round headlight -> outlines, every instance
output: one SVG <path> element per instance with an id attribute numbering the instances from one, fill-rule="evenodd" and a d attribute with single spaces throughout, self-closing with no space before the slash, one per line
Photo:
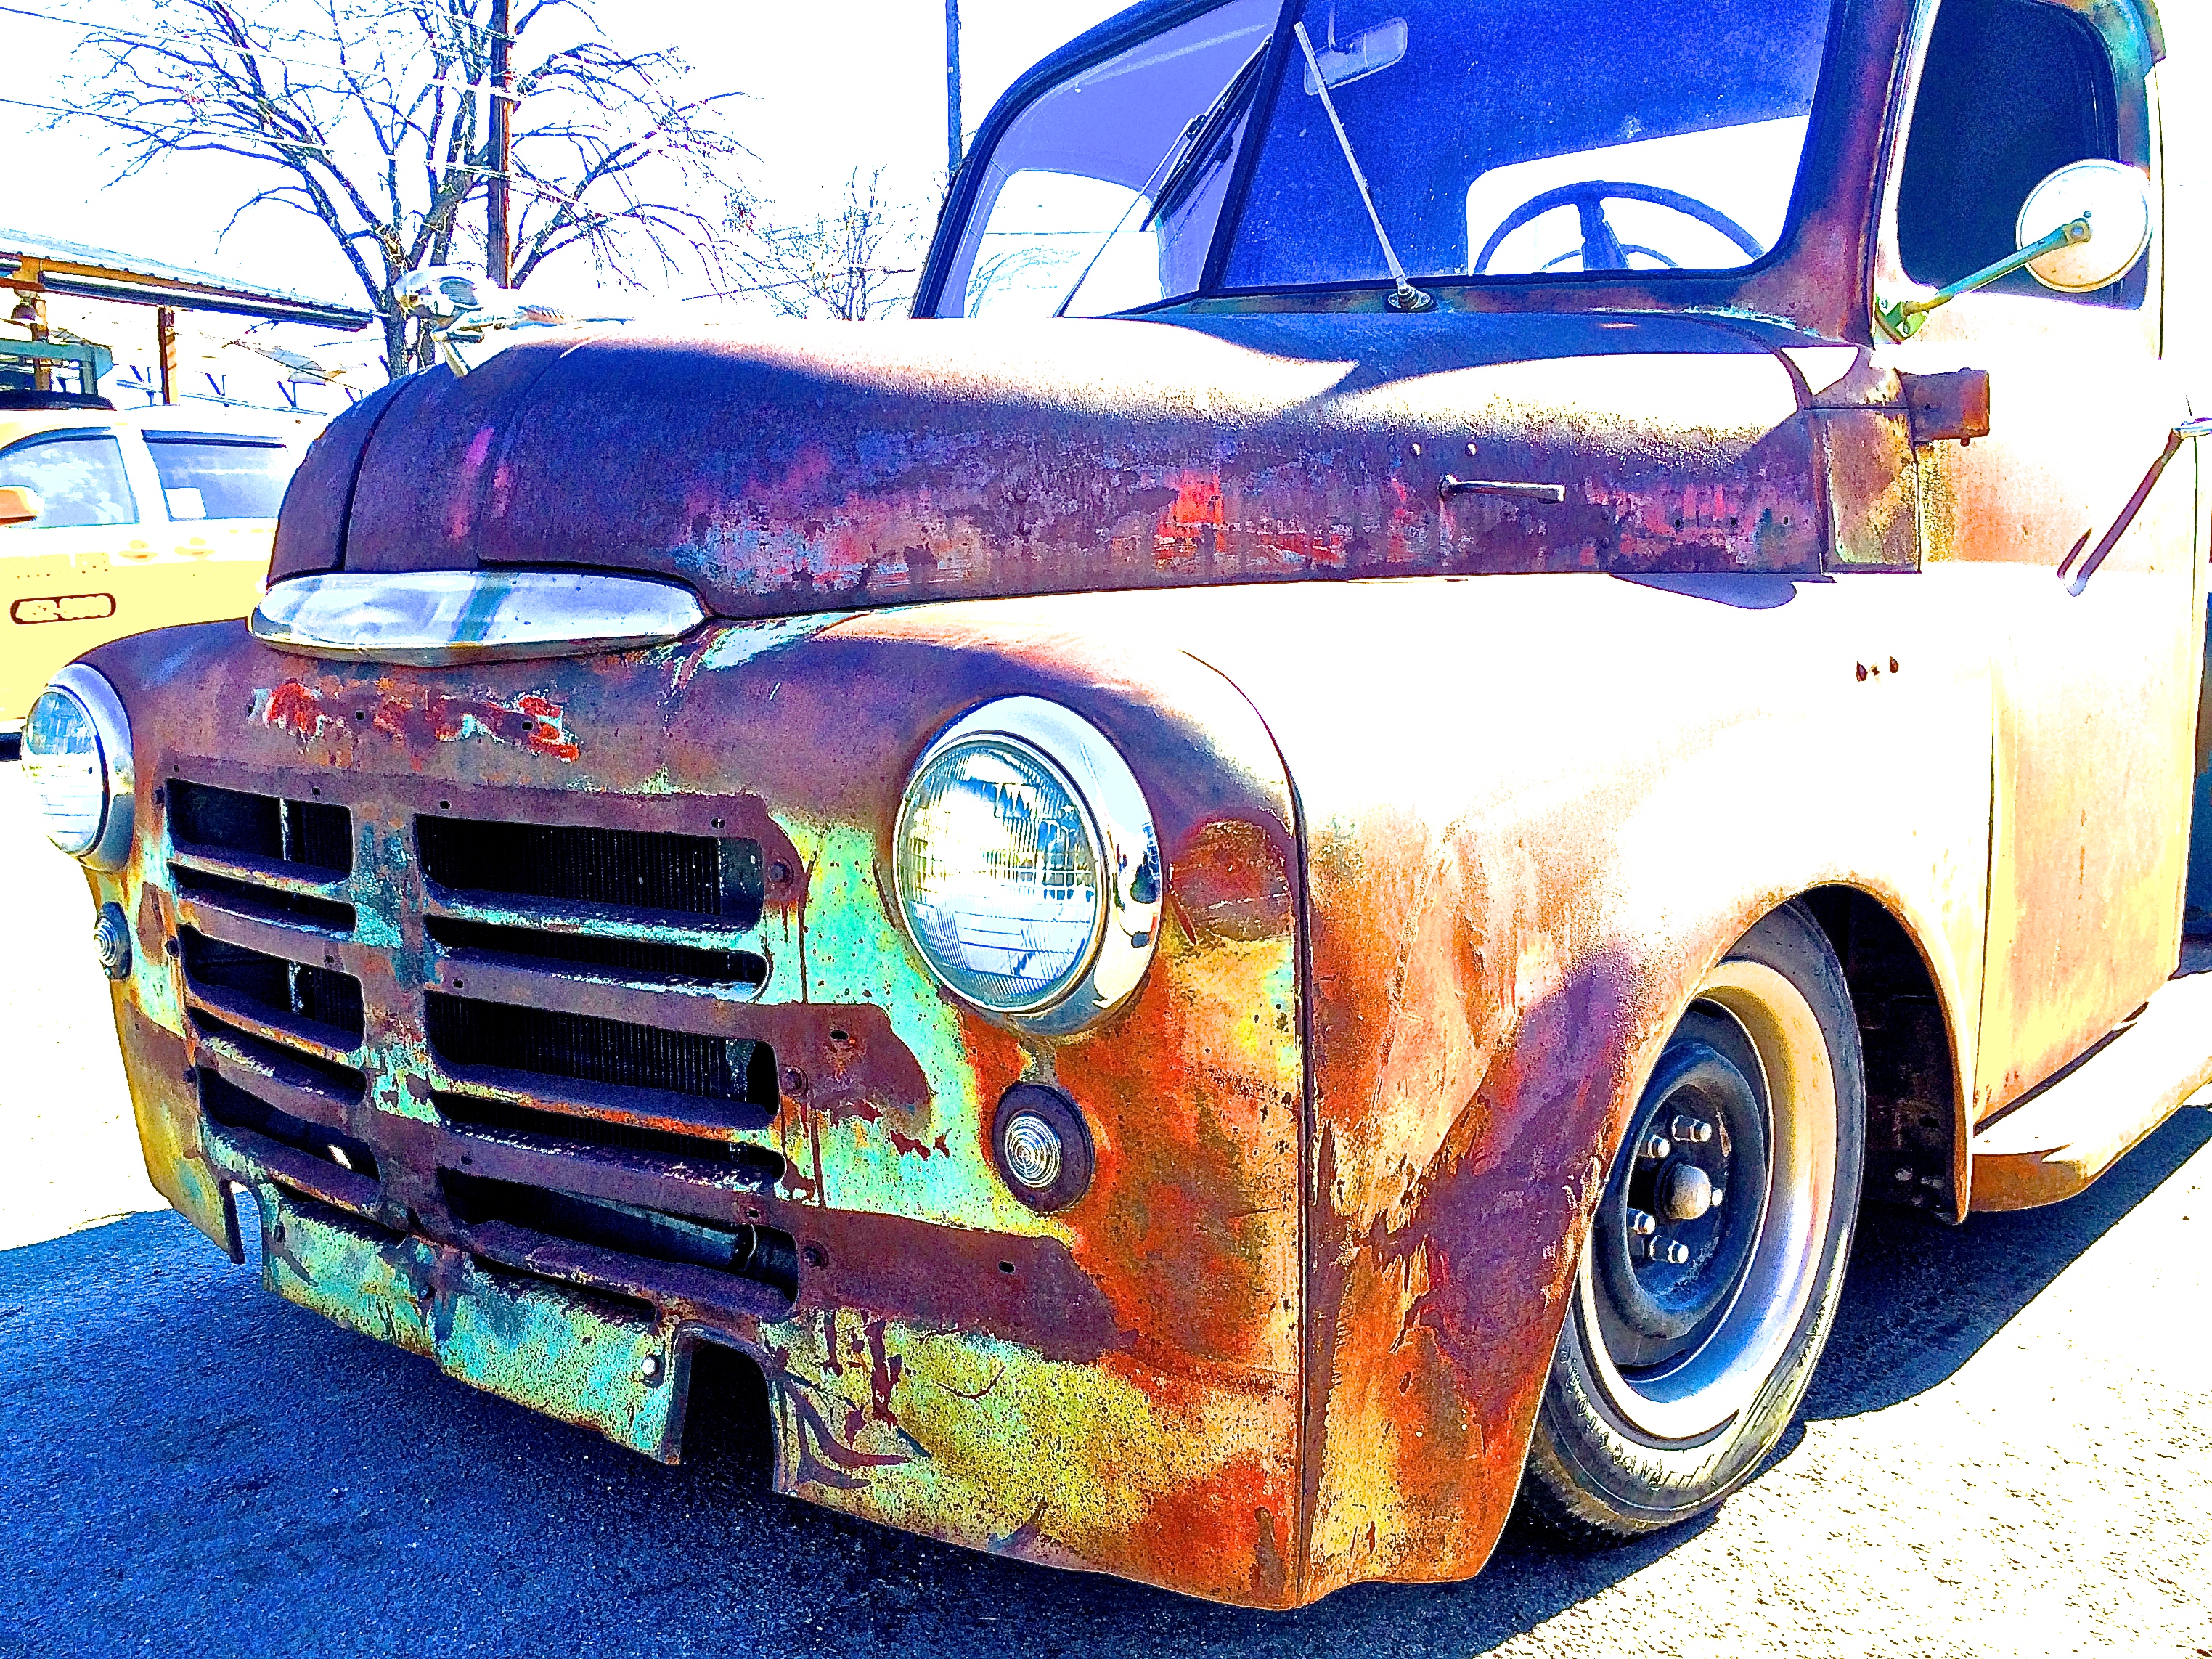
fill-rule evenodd
<path id="1" fill-rule="evenodd" d="M 21 739 L 21 762 L 36 797 L 44 829 L 50 841 L 62 851 L 103 867 L 118 866 L 128 853 L 132 817 L 132 777 L 128 723 L 118 700 L 104 678 L 81 664 L 64 669 L 33 705 Z"/>
<path id="2" fill-rule="evenodd" d="M 1156 941 L 1160 892 L 1159 857 L 1150 813 L 1128 766 L 1097 728 L 1055 704 L 1028 697 L 1005 699 L 976 710 L 945 732 L 922 757 L 908 782 L 895 834 L 894 874 L 905 921 L 929 969 L 947 987 L 983 1010 L 1037 1030 L 1072 1030 L 1109 1010 L 1136 987 Z"/>

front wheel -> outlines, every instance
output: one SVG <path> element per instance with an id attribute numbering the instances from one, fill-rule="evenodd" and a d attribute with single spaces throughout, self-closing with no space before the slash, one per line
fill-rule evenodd
<path id="1" fill-rule="evenodd" d="M 1664 1528 L 1714 1505 L 1751 1475 L 1783 1436 L 1807 1389 L 1834 1317 L 1858 1207 L 1863 1139 L 1863 1079 L 1858 1031 L 1839 962 L 1811 915 L 1793 903 L 1760 921 L 1706 978 L 1669 1040 L 1638 1104 L 1599 1203 L 1541 1401 L 1522 1489 L 1524 1504 L 1553 1527 L 1588 1539 L 1628 1537 Z"/>

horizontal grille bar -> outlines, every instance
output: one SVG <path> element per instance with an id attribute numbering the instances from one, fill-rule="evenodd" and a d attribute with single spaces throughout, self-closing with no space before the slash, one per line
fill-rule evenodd
<path id="1" fill-rule="evenodd" d="M 633 1257 L 726 1273 L 773 1289 L 787 1299 L 796 1295 L 798 1261 L 793 1237 L 780 1229 L 749 1224 L 727 1228 L 648 1209 L 447 1171 L 441 1173 L 441 1187 L 455 1218 L 468 1227 L 501 1224 Z"/>
<path id="2" fill-rule="evenodd" d="M 170 874 L 179 895 L 203 904 L 218 907 L 241 915 L 281 926 L 303 926 L 337 934 L 351 933 L 356 922 L 354 905 L 172 863 Z"/>
<path id="3" fill-rule="evenodd" d="M 202 1108 L 212 1121 L 228 1128 L 244 1129 L 298 1152 L 320 1158 L 372 1181 L 377 1178 L 377 1164 L 372 1151 L 360 1141 L 339 1131 L 293 1116 L 216 1073 L 204 1067 L 198 1073 Z"/>
<path id="4" fill-rule="evenodd" d="M 659 1163 L 690 1166 L 708 1179 L 736 1179 L 746 1186 L 770 1187 L 781 1178 L 786 1165 L 781 1154 L 768 1148 L 703 1133 L 684 1134 L 600 1118 L 534 1109 L 506 1100 L 441 1091 L 433 1103 L 449 1126 L 459 1131 L 514 1138 L 545 1150 L 590 1152 L 610 1151 L 636 1153 Z"/>
<path id="5" fill-rule="evenodd" d="M 760 1128 L 772 1121 L 780 1103 L 775 1054 L 764 1042 L 695 1034 L 582 1015 L 511 1006 L 432 992 L 425 996 L 428 1036 L 434 1051 L 452 1067 L 536 1074 L 628 1089 L 649 1090 L 715 1103 L 715 1114 L 732 1128 Z"/>
<path id="6" fill-rule="evenodd" d="M 179 932 L 187 988 L 205 994 L 219 1012 L 230 1008 L 258 1024 L 275 1028 L 281 1036 L 295 1033 L 313 1046 L 350 1050 L 361 1042 L 365 1030 L 360 983 L 349 975 L 284 959 L 218 939 L 187 927 Z"/>
<path id="7" fill-rule="evenodd" d="M 279 862 L 343 878 L 350 874 L 354 862 L 350 815 L 345 808 L 331 804 L 247 793 L 174 779 L 166 787 L 171 840 L 178 844 Z"/>
<path id="8" fill-rule="evenodd" d="M 361 1072 L 328 1062 L 300 1049 L 284 1047 L 228 1024 L 204 1011 L 196 1011 L 193 1020 L 203 1066 L 211 1062 L 234 1083 L 294 1115 L 331 1127 L 343 1127 L 348 1110 L 363 1097 L 366 1082 Z"/>
<path id="9" fill-rule="evenodd" d="M 661 981 L 755 988 L 766 982 L 769 969 L 766 958 L 757 952 L 739 950 L 715 951 L 662 942 L 565 933 L 434 915 L 425 922 L 431 939 L 452 953 L 611 970 L 603 976 L 642 981 Z"/>
<path id="10" fill-rule="evenodd" d="M 760 845 L 751 839 L 706 837 L 673 833 L 471 820 L 425 815 L 416 819 L 416 845 L 426 878 L 456 894 L 506 895 L 722 919 L 745 929 L 758 925 L 766 884 Z"/>

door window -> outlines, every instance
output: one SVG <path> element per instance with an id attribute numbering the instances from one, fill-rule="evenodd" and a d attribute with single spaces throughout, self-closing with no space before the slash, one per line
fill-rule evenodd
<path id="1" fill-rule="evenodd" d="M 138 521 L 137 503 L 129 483 L 118 441 L 110 434 L 78 432 L 42 434 L 21 441 L 0 453 L 0 486 L 26 489 L 38 495 L 42 509 L 32 528 L 64 528 L 131 524 Z"/>
<path id="2" fill-rule="evenodd" d="M 171 519 L 177 520 L 275 519 L 295 464 L 291 453 L 279 442 L 228 435 L 149 431 L 145 434 Z"/>
<path id="3" fill-rule="evenodd" d="M 2038 182 L 2061 166 L 2086 158 L 2120 160 L 2118 104 L 2110 59 L 2094 27 L 2078 15 L 2044 0 L 1945 0 L 1933 27 L 1911 128 L 1898 203 L 1899 249 L 1906 273 L 1917 282 L 1940 287 L 2012 254 L 2020 207 Z M 2090 295 L 2058 295 L 2023 270 L 1991 285 L 1995 290 L 2110 304 L 2136 303 L 2143 289 L 2147 260 L 2132 277 Z"/>

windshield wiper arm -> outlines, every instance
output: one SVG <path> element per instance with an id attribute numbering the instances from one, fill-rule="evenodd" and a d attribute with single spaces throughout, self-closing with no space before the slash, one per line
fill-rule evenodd
<path id="1" fill-rule="evenodd" d="M 1386 232 L 1349 138 L 1333 102 L 1327 80 L 1302 20 L 1293 26 L 1320 96 L 1370 222 L 1396 288 L 1386 302 L 1392 309 L 1402 312 L 1425 312 L 1435 308 L 1434 296 L 1412 285 Z"/>
<path id="2" fill-rule="evenodd" d="M 1255 90 L 1271 36 L 1245 62 L 1193 130 L 1187 127 L 1173 166 L 1162 180 L 1152 211 L 1139 229 L 1150 229 L 1178 206 L 1194 184 L 1199 171 L 1242 113 Z"/>
<path id="3" fill-rule="evenodd" d="M 1054 312 L 1054 319 L 1062 318 L 1116 236 L 1121 234 L 1138 204 L 1152 197 L 1157 203 L 1137 228 L 1148 230 L 1169 208 L 1194 158 L 1210 148 L 1222 126 L 1257 82 L 1257 68 L 1264 58 L 1268 43 L 1265 41 L 1232 77 L 1205 112 L 1192 118 L 1178 133 L 1113 228 L 1109 230 Z"/>

